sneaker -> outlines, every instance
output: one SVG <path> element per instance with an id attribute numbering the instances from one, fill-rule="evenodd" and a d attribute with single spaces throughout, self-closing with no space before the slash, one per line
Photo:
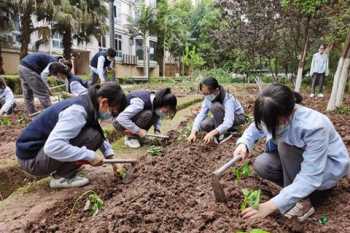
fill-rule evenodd
<path id="1" fill-rule="evenodd" d="M 311 98 L 315 97 L 315 94 L 311 93 L 313 94 L 310 94 L 310 96 Z"/>
<path id="2" fill-rule="evenodd" d="M 320 93 L 316 96 L 322 98 L 325 96 L 321 93 Z"/>
<path id="3" fill-rule="evenodd" d="M 54 177 L 51 179 L 49 184 L 50 188 L 66 188 L 81 187 L 88 184 L 89 183 L 89 179 L 88 178 L 77 175 L 71 178 L 66 178 L 62 177 L 58 178 L 54 178 Z"/>
<path id="4" fill-rule="evenodd" d="M 217 144 L 221 144 L 227 141 L 234 136 L 233 135 L 232 133 L 225 133 L 218 136 L 219 137 L 214 137 L 214 142 Z"/>
<path id="5" fill-rule="evenodd" d="M 130 148 L 136 149 L 141 147 L 141 145 L 138 139 L 134 138 L 125 137 L 125 139 L 124 144 Z"/>
<path id="6" fill-rule="evenodd" d="M 311 204 L 309 200 L 304 200 L 306 201 L 299 202 L 291 209 L 285 214 L 285 218 L 286 217 L 290 219 L 294 217 L 297 217 L 298 221 L 301 222 L 305 221 L 306 219 L 315 213 L 315 209 L 314 208 Z"/>

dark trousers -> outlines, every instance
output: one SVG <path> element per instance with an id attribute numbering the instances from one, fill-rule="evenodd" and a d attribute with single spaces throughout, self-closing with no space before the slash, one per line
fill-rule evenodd
<path id="1" fill-rule="evenodd" d="M 76 174 L 81 164 L 77 163 L 77 161 L 67 162 L 60 161 L 53 159 L 45 154 L 43 148 L 42 148 L 34 158 L 26 160 L 18 159 L 20 165 L 22 169 L 31 174 L 40 177 L 44 177 L 52 174 L 59 177 L 71 178 Z M 95 151 L 100 148 L 103 142 L 103 136 L 99 131 L 92 128 L 84 128 L 77 137 L 71 140 L 71 145 L 79 147 L 83 147 L 84 146 L 89 149 Z"/>
<path id="2" fill-rule="evenodd" d="M 152 124 L 153 126 L 157 120 L 157 119 L 151 110 L 144 110 L 132 118 L 132 120 L 138 127 L 147 131 L 151 128 Z M 117 130 L 123 131 L 126 129 L 116 121 L 115 122 L 114 120 L 113 125 Z"/>
<path id="3" fill-rule="evenodd" d="M 312 93 L 315 94 L 316 94 L 316 88 L 318 84 L 319 86 L 319 93 L 322 93 L 323 91 L 324 82 L 325 78 L 325 73 L 315 73 L 313 74 L 312 85 Z"/>
<path id="4" fill-rule="evenodd" d="M 213 117 L 208 117 L 200 123 L 200 129 L 206 132 L 211 132 L 209 131 L 213 130 L 223 123 L 225 115 L 225 110 L 224 106 L 220 103 L 216 102 L 211 105 L 210 112 L 212 113 Z M 228 130 L 230 131 L 234 131 L 237 126 L 244 123 L 245 121 L 245 115 L 243 114 L 238 114 L 240 115 L 235 115 L 234 120 L 234 121 L 232 128 Z"/>

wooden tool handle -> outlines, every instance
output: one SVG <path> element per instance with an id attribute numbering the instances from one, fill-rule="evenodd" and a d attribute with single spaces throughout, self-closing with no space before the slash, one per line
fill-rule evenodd
<path id="1" fill-rule="evenodd" d="M 240 160 L 241 158 L 242 157 L 238 156 L 234 158 L 229 161 L 221 167 L 215 171 L 214 172 L 213 174 L 217 176 L 222 176 L 225 171 L 229 168 L 233 166 L 236 162 Z"/>
<path id="2" fill-rule="evenodd" d="M 137 163 L 137 160 L 135 159 L 104 159 L 103 162 L 106 163 L 122 163 L 120 164 L 129 163 L 133 164 Z"/>

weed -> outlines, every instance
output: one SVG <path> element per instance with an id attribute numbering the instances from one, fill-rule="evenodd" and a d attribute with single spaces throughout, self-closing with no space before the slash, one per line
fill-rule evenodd
<path id="1" fill-rule="evenodd" d="M 10 118 L 6 117 L 1 117 L 0 120 L 0 125 L 5 126 L 10 126 L 12 124 L 12 120 Z"/>
<path id="2" fill-rule="evenodd" d="M 335 112 L 339 114 L 350 114 L 350 107 L 348 106 L 340 106 L 342 107 L 338 107 Z"/>
<path id="3" fill-rule="evenodd" d="M 243 201 L 241 204 L 240 209 L 243 210 L 247 208 L 247 207 L 258 208 L 260 201 L 261 194 L 261 190 L 260 189 L 256 190 L 242 189 L 242 192 L 244 196 Z"/>
<path id="4" fill-rule="evenodd" d="M 325 214 L 324 214 L 320 217 L 319 222 L 320 224 L 325 225 L 328 223 L 328 216 Z"/>
<path id="5" fill-rule="evenodd" d="M 148 154 L 150 154 L 152 156 L 157 156 L 161 155 L 162 151 L 161 147 L 157 146 L 149 146 L 151 147 L 147 150 Z"/>

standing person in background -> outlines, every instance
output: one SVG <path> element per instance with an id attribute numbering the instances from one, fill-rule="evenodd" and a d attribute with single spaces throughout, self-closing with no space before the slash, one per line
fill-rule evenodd
<path id="1" fill-rule="evenodd" d="M 48 76 L 51 75 L 58 76 L 62 74 L 57 72 L 58 71 L 63 69 L 64 65 L 56 60 L 58 59 L 45 53 L 33 53 L 29 54 L 22 59 L 19 66 L 19 71 L 22 89 L 28 114 L 32 114 L 36 112 L 34 104 L 34 95 L 38 97 L 44 109 L 51 105 L 50 95 L 52 95 L 48 85 Z"/>
<path id="2" fill-rule="evenodd" d="M 90 63 L 90 67 L 92 75 L 91 85 L 95 84 L 98 80 L 99 78 L 101 83 L 107 81 L 107 71 L 113 67 L 113 63 L 115 59 L 116 55 L 116 53 L 115 49 L 109 48 L 107 51 L 103 52 L 101 51 L 95 54 L 92 59 Z"/>
<path id="3" fill-rule="evenodd" d="M 325 45 L 321 45 L 319 49 L 319 52 L 314 54 L 312 59 L 310 71 L 310 75 L 312 78 L 312 92 L 309 97 L 315 97 L 316 95 L 316 88 L 318 84 L 319 86 L 319 92 L 316 97 L 324 97 L 323 92 L 323 88 L 325 79 L 326 78 L 324 77 L 329 75 L 329 61 L 328 54 L 326 50 Z"/>
<path id="4" fill-rule="evenodd" d="M 0 77 L 0 116 L 3 116 L 12 114 L 16 105 L 15 103 L 15 99 L 12 91 L 6 84 L 6 83 L 3 77 Z"/>
<path id="5" fill-rule="evenodd" d="M 232 95 L 225 91 L 225 90 L 214 77 L 210 77 L 203 80 L 200 84 L 199 89 L 205 97 L 200 111 L 194 121 L 191 133 L 187 140 L 193 143 L 196 139 L 196 133 L 201 130 L 207 132 L 204 138 L 204 143 L 209 143 L 214 140 L 214 142 L 218 144 L 226 141 L 231 137 L 235 127 L 245 122 L 245 117 L 243 108 L 238 100 Z M 207 117 L 210 111 L 213 117 Z"/>
<path id="6" fill-rule="evenodd" d="M 127 95 L 127 107 L 114 119 L 113 126 L 118 130 L 124 131 L 128 135 L 125 139 L 125 145 L 131 148 L 138 148 L 142 146 L 140 140 L 144 138 L 153 124 L 155 133 L 160 133 L 161 120 L 168 116 L 169 118 L 173 117 L 176 113 L 177 99 L 175 95 L 171 93 L 171 88 L 165 88 L 155 93 L 148 91 L 138 91 L 132 92 Z"/>

